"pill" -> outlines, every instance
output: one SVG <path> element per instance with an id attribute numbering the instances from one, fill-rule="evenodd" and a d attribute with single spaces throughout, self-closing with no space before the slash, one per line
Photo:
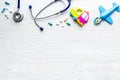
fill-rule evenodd
<path id="1" fill-rule="evenodd" d="M 4 13 L 6 10 L 6 8 L 3 8 L 1 12 L 2 13 Z"/>
<path id="2" fill-rule="evenodd" d="M 69 26 L 70 26 L 72 25 L 68 22 L 65 23 Z"/>
<path id="3" fill-rule="evenodd" d="M 64 21 L 65 22 L 69 19 L 67 18 L 65 18 Z"/>
<path id="4" fill-rule="evenodd" d="M 9 2 L 5 2 L 6 5 L 10 5 L 10 3 Z"/>
<path id="5" fill-rule="evenodd" d="M 49 22 L 48 21 L 48 25 L 53 26 L 53 24 Z"/>

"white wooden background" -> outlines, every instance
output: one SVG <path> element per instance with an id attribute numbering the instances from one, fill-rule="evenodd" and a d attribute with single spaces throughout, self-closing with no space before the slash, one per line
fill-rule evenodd
<path id="1" fill-rule="evenodd" d="M 30 15 L 28 7 L 29 4 L 32 4 L 33 6 L 34 15 L 48 3 L 52 0 L 21 0 L 21 12 L 23 12 L 25 17 L 23 21 L 20 23 L 15 23 L 12 19 L 12 15 L 9 15 L 9 19 L 6 19 L 3 14 L 0 13 L 0 80 L 120 80 L 120 13 L 116 12 L 110 17 L 112 17 L 114 22 L 112 26 L 108 24 L 109 23 L 103 22 L 98 26 L 94 26 L 93 21 L 96 16 L 99 16 L 98 7 L 100 5 L 102 5 L 107 9 L 111 8 L 114 1 L 119 4 L 120 4 L 120 0 L 72 0 L 72 6 L 70 7 L 78 6 L 83 8 L 86 10 L 90 11 L 90 19 L 88 23 L 83 28 L 79 27 L 76 23 L 74 23 L 70 17 L 68 12 L 62 15 L 58 16 L 54 18 L 41 21 L 38 21 L 39 24 L 45 27 L 45 31 L 41 33 L 37 27 L 35 25 Z M 55 26 L 51 27 L 46 23 L 51 22 L 55 24 L 56 23 L 60 21 L 58 20 L 62 20 L 67 17 L 69 17 L 69 22 L 71 22 L 71 27 L 66 26 L 63 28 L 60 26 Z M 4 7 L 12 8 L 15 12 L 16 8 L 17 0 L 6 0 L 7 1 L 11 3 L 11 5 L 9 6 L 4 5 L 5 0 L 4 0 L 0 0 L 0 11 Z M 56 8 L 52 7 L 50 8 L 53 8 L 47 11 L 49 12 L 50 10 L 54 11 L 57 8 L 62 6 L 55 5 L 58 6 Z"/>

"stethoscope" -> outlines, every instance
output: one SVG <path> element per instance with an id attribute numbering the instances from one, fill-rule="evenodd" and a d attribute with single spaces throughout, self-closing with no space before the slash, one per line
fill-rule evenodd
<path id="1" fill-rule="evenodd" d="M 32 11 L 32 7 L 33 6 L 29 5 L 29 9 L 32 17 L 37 27 L 42 31 L 45 29 L 39 25 L 36 20 L 39 19 L 43 19 L 51 17 L 62 13 L 68 10 L 71 4 L 71 0 L 68 0 L 68 4 L 67 7 L 64 8 L 64 9 L 57 12 L 51 15 L 43 17 L 39 17 L 38 19 L 38 17 L 40 14 L 42 12 L 47 8 L 53 4 L 59 1 L 63 3 L 65 2 L 61 0 L 55 0 L 53 1 L 44 7 L 43 9 L 39 11 L 35 17 L 33 15 Z"/>
<path id="2" fill-rule="evenodd" d="M 18 0 L 17 10 L 18 11 L 14 12 L 13 16 L 13 20 L 16 22 L 21 22 L 23 20 L 24 16 L 22 13 L 20 13 L 19 9 L 20 11 L 20 0 Z"/>

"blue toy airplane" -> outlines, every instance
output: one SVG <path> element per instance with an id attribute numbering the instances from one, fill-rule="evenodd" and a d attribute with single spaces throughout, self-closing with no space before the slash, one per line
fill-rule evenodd
<path id="1" fill-rule="evenodd" d="M 102 20 L 104 20 L 108 22 L 110 24 L 114 23 L 113 22 L 112 18 L 110 17 L 112 13 L 113 15 L 113 12 L 118 11 L 116 12 L 120 12 L 120 8 L 119 5 L 117 5 L 114 1 L 113 6 L 113 7 L 108 10 L 106 10 L 101 6 L 99 6 L 100 17 L 95 18 L 94 23 L 96 25 L 100 24 Z"/>

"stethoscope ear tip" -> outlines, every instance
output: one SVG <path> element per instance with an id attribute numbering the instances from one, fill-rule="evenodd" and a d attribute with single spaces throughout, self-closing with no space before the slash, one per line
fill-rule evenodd
<path id="1" fill-rule="evenodd" d="M 42 27 L 40 27 L 40 31 L 43 31 L 45 29 Z"/>
<path id="2" fill-rule="evenodd" d="M 32 9 L 32 5 L 29 5 L 29 9 Z"/>

